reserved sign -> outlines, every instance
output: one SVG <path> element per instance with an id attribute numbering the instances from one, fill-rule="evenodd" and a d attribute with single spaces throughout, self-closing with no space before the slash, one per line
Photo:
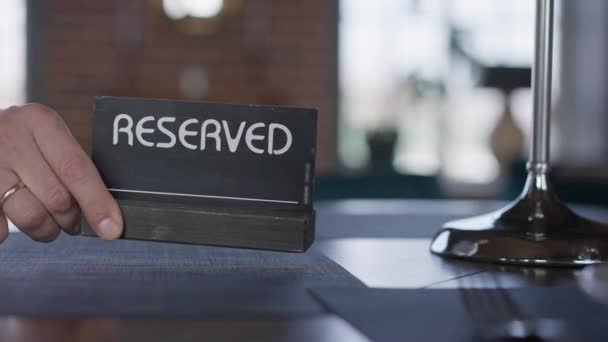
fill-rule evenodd
<path id="1" fill-rule="evenodd" d="M 113 97 L 96 97 L 95 102 L 93 144 L 93 159 L 110 191 L 119 199 L 153 201 L 187 204 L 303 211 L 311 211 L 316 139 L 317 109 L 251 105 L 245 105 Z"/>

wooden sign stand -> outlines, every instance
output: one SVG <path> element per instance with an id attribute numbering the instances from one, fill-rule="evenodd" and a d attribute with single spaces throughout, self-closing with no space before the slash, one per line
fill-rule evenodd
<path id="1" fill-rule="evenodd" d="M 295 252 L 304 252 L 309 248 L 314 240 L 315 232 L 315 213 L 281 212 L 266 210 L 248 210 L 227 208 L 223 209 L 219 208 L 141 201 L 119 200 L 125 222 L 125 229 L 122 238 L 127 239 L 159 241 L 198 244 Z M 81 234 L 87 236 L 97 236 L 85 221 Z"/>

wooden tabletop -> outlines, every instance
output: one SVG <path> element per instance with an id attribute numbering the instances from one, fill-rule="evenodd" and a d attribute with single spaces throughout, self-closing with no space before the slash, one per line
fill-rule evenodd
<path id="1" fill-rule="evenodd" d="M 499 207 L 501 202 L 377 200 L 357 201 L 323 202 L 317 206 L 318 216 L 318 238 L 313 248 L 325 254 L 370 287 L 379 288 L 442 288 L 479 287 L 484 288 L 571 285 L 591 286 L 595 277 L 603 277 L 605 272 L 598 272 L 593 269 L 535 268 L 490 265 L 443 259 L 429 253 L 430 238 L 441 222 L 448 219 L 476 214 Z M 71 319 L 6 316 L 0 319 L 0 340 L 5 341 L 120 341 L 180 341 L 201 340 L 224 341 L 240 340 L 255 341 L 368 341 L 366 337 L 346 321 L 330 313 L 291 318 L 229 319 L 229 317 L 204 319 L 149 318 L 143 317 L 122 318 L 108 317 Z M 608 217 L 608 211 L 600 208 L 580 208 L 580 211 L 594 218 Z"/>

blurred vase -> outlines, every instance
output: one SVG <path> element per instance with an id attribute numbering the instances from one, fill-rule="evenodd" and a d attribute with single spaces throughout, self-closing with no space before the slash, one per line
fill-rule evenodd
<path id="1" fill-rule="evenodd" d="M 370 132 L 367 136 L 367 141 L 370 152 L 370 160 L 372 168 L 383 167 L 383 168 L 389 166 L 392 168 L 392 164 L 394 157 L 396 145 L 398 138 L 398 133 L 394 130 L 385 130 L 379 131 Z"/>
<path id="2" fill-rule="evenodd" d="M 508 100 L 508 98 L 506 98 L 503 112 L 491 134 L 490 141 L 492 151 L 500 166 L 503 174 L 509 170 L 512 164 L 517 162 L 523 159 L 524 141 L 524 133 L 514 120 Z"/>

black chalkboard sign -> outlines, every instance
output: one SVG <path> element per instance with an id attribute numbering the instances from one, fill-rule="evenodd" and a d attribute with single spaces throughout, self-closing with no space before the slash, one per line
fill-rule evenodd
<path id="1" fill-rule="evenodd" d="M 93 160 L 111 193 L 119 200 L 126 220 L 125 238 L 130 238 L 257 248 L 301 251 L 307 249 L 314 236 L 314 214 L 312 203 L 316 134 L 317 110 L 301 108 L 113 97 L 96 97 L 93 125 Z"/>

